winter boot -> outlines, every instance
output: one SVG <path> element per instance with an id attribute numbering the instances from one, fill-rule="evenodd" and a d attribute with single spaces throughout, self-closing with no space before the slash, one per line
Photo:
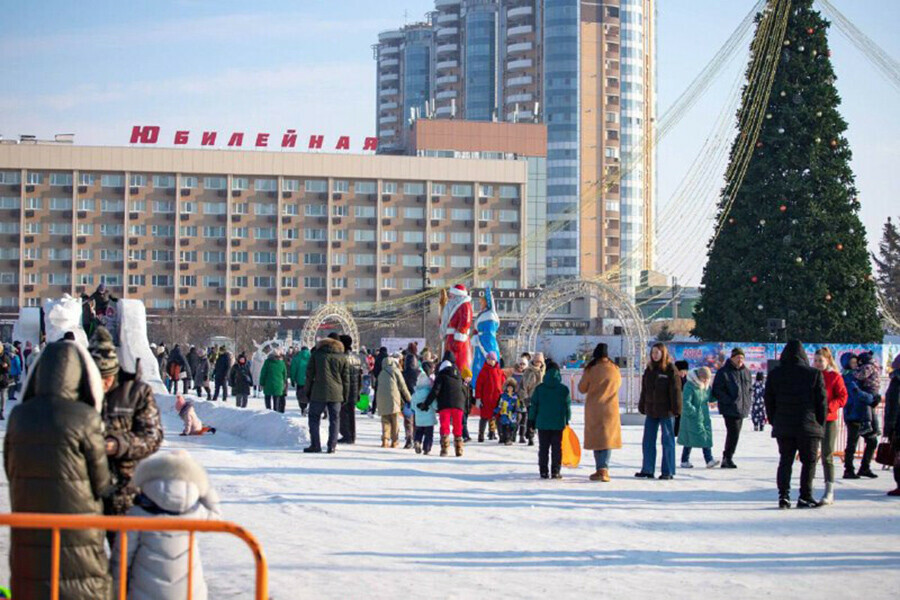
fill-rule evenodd
<path id="1" fill-rule="evenodd" d="M 455 448 L 455 453 L 456 457 L 463 457 L 464 443 L 463 438 L 457 437 L 454 442 Z"/>
<path id="2" fill-rule="evenodd" d="M 417 454 L 421 454 L 423 450 L 423 447 L 422 442 L 415 442 L 414 447 L 416 455 Z"/>
<path id="3" fill-rule="evenodd" d="M 818 508 L 819 504 L 813 498 L 809 497 L 800 497 L 797 502 L 797 508 Z"/>
<path id="4" fill-rule="evenodd" d="M 400 444 L 399 441 L 400 440 L 393 440 L 391 443 L 391 448 L 398 448 Z"/>
<path id="5" fill-rule="evenodd" d="M 404 449 L 411 449 L 413 446 L 413 442 L 411 438 L 407 438 L 404 447 Z"/>
<path id="6" fill-rule="evenodd" d="M 870 465 L 862 465 L 857 473 L 857 478 L 863 477 L 873 479 L 878 478 L 877 474 L 871 471 Z"/>
<path id="7" fill-rule="evenodd" d="M 706 463 L 707 468 L 710 469 L 715 468 L 720 466 L 720 461 L 714 459 Z"/>
<path id="8" fill-rule="evenodd" d="M 860 476 L 855 473 L 852 469 L 852 467 L 848 469 L 846 467 L 843 475 L 843 479 L 860 479 Z"/>
<path id="9" fill-rule="evenodd" d="M 779 498 L 779 503 L 778 505 L 779 509 L 790 509 L 792 506 L 789 495 L 781 495 Z"/>
<path id="10" fill-rule="evenodd" d="M 589 476 L 590 481 L 609 482 L 610 480 L 609 473 L 608 469 L 603 468 L 598 470 L 593 474 Z"/>
<path id="11" fill-rule="evenodd" d="M 551 478 L 556 480 L 560 480 L 563 478 L 560 472 L 558 471 L 556 471 L 551 474 Z"/>
<path id="12" fill-rule="evenodd" d="M 441 449 L 440 456 L 445 457 L 449 455 L 450 440 L 449 436 L 441 436 Z"/>
<path id="13" fill-rule="evenodd" d="M 490 420 L 488 423 L 488 440 L 495 440 L 497 436 L 496 431 L 496 424 L 494 420 Z"/>
<path id="14" fill-rule="evenodd" d="M 825 492 L 819 503 L 820 506 L 825 506 L 834 504 L 833 487 L 833 483 L 826 482 L 825 487 Z"/>
<path id="15" fill-rule="evenodd" d="M 215 427 L 210 427 L 208 432 L 214 435 L 215 435 L 217 430 L 216 429 Z M 2 416 L 1 414 L 0 416 Z"/>
<path id="16" fill-rule="evenodd" d="M 485 440 L 485 432 L 487 425 L 487 421 L 481 418 L 479 422 L 479 427 L 478 442 L 482 444 Z"/>
<path id="17" fill-rule="evenodd" d="M 887 495 L 893 497 L 900 497 L 900 487 L 897 488 L 897 489 L 887 492 Z"/>
<path id="18" fill-rule="evenodd" d="M 384 448 L 388 448 L 390 447 L 390 443 L 388 439 L 387 438 L 383 438 L 381 447 Z"/>

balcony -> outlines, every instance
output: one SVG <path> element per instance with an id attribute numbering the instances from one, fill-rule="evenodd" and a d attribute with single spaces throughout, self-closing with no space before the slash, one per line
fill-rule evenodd
<path id="1" fill-rule="evenodd" d="M 533 65 L 533 60 L 529 58 L 530 59 L 521 59 L 509 61 L 507 65 L 507 69 L 511 71 L 520 69 L 531 68 Z"/>
<path id="2" fill-rule="evenodd" d="M 399 60 L 395 58 L 390 58 L 388 59 L 384 59 L 380 60 L 378 64 L 379 68 L 387 68 L 399 66 Z"/>
<path id="3" fill-rule="evenodd" d="M 458 13 L 443 13 L 438 16 L 436 20 L 436 24 L 443 25 L 449 23 L 454 23 L 458 21 L 459 17 Z"/>
<path id="4" fill-rule="evenodd" d="M 533 77 L 529 75 L 525 76 L 515 77 L 508 79 L 506 83 L 507 87 L 523 86 L 533 84 Z"/>
<path id="5" fill-rule="evenodd" d="M 385 111 L 386 110 L 392 110 L 398 108 L 398 104 L 399 103 L 391 101 L 393 102 L 385 102 L 380 104 L 379 106 L 379 110 Z"/>
<path id="6" fill-rule="evenodd" d="M 458 51 L 458 46 L 455 42 L 450 44 L 444 44 L 437 46 L 436 50 L 438 55 L 454 52 Z"/>
<path id="7" fill-rule="evenodd" d="M 533 49 L 533 43 L 529 41 L 530 42 L 524 42 L 509 44 L 507 47 L 507 53 L 510 54 L 519 53 L 529 51 Z"/>
<path id="8" fill-rule="evenodd" d="M 442 70 L 454 68 L 458 67 L 458 60 L 448 60 L 446 61 L 441 61 L 436 63 L 436 70 L 440 71 Z"/>
<path id="9" fill-rule="evenodd" d="M 404 32 L 397 30 L 388 30 L 380 33 L 378 37 L 379 41 L 383 42 L 391 40 L 402 40 L 404 37 Z"/>
<path id="10" fill-rule="evenodd" d="M 527 16 L 531 16 L 533 13 L 533 7 L 529 6 L 520 7 L 512 8 L 507 11 L 507 17 L 510 19 Z"/>
<path id="11" fill-rule="evenodd" d="M 435 9 L 443 9 L 453 7 L 459 5 L 461 0 L 435 0 Z"/>
<path id="12" fill-rule="evenodd" d="M 399 80 L 399 73 L 388 73 L 379 76 L 379 82 L 382 83 L 388 82 L 395 81 Z"/>
<path id="13" fill-rule="evenodd" d="M 436 77 L 435 84 L 439 86 L 441 85 L 452 84 L 458 82 L 458 75 L 449 75 L 437 78 Z"/>
<path id="14" fill-rule="evenodd" d="M 534 29 L 532 25 L 521 25 L 517 26 L 511 27 L 507 30 L 507 36 L 510 37 L 532 33 Z"/>
<path id="15" fill-rule="evenodd" d="M 399 53 L 400 47 L 396 46 L 385 45 L 379 49 L 379 54 L 382 56 L 397 54 Z"/>
<path id="16" fill-rule="evenodd" d="M 530 102 L 533 100 L 533 94 L 529 93 L 524 93 L 520 94 L 516 94 L 508 96 L 506 100 L 507 104 L 519 103 Z"/>
<path id="17" fill-rule="evenodd" d="M 437 29 L 437 37 L 445 37 L 457 35 L 459 31 L 457 27 L 445 27 Z"/>
<path id="18" fill-rule="evenodd" d="M 393 123 L 397 122 L 398 119 L 396 115 L 387 115 L 389 116 L 381 117 L 379 120 L 379 124 L 384 124 Z"/>
<path id="19" fill-rule="evenodd" d="M 383 138 L 392 137 L 396 134 L 396 130 L 392 129 L 388 129 L 390 130 L 384 130 L 379 132 L 379 138 Z"/>
<path id="20" fill-rule="evenodd" d="M 436 108 L 435 113 L 437 115 L 447 115 L 451 114 L 452 108 L 448 105 L 444 105 L 446 106 L 441 106 Z"/>
<path id="21" fill-rule="evenodd" d="M 397 95 L 399 91 L 397 88 L 388 88 L 380 90 L 379 95 L 380 96 L 384 97 L 385 96 Z"/>
<path id="22" fill-rule="evenodd" d="M 442 91 L 437 93 L 435 97 L 438 100 L 443 100 L 457 97 L 457 90 L 450 89 L 452 90 L 448 90 Z"/>

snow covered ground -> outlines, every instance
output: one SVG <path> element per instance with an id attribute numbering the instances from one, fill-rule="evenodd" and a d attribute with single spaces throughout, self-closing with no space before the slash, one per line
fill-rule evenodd
<path id="1" fill-rule="evenodd" d="M 661 594 L 675 598 L 895 598 L 900 582 L 900 502 L 884 495 L 894 482 L 886 470 L 877 480 L 838 481 L 836 506 L 812 511 L 777 511 L 774 482 L 777 454 L 770 434 L 744 430 L 736 460 L 739 470 L 680 470 L 674 481 L 641 481 L 632 477 L 640 463 L 640 427 L 625 428 L 625 448 L 613 454 L 611 484 L 588 482 L 594 464 L 587 454 L 580 469 L 565 469 L 563 481 L 542 481 L 537 477 L 536 448 L 471 443 L 462 459 L 416 456 L 412 451 L 380 449 L 378 419 L 359 418 L 359 445 L 340 448 L 336 455 L 303 455 L 298 447 L 285 447 L 283 439 L 254 442 L 241 430 L 196 438 L 177 437 L 181 420 L 169 409 L 165 410 L 166 449 L 187 448 L 207 468 L 222 497 L 226 518 L 245 526 L 261 540 L 270 563 L 270 595 L 277 600 L 304 598 L 473 598 L 507 596 L 525 598 L 658 598 Z M 252 587 L 252 558 L 241 542 L 221 535 L 202 536 L 202 554 L 212 598 L 249 598 Z M 725 428 L 715 419 L 716 442 L 720 451 Z M 8 532 L 0 532 L 0 554 L 7 555 Z M 8 510 L 8 491 L 0 488 L 0 510 Z M 581 432 L 583 410 L 573 410 L 576 431 Z M 204 408 L 201 414 L 210 425 L 218 409 Z M 0 559 L 0 582 L 9 580 L 6 562 Z M 288 414 L 299 417 L 294 400 Z M 251 399 L 251 406 L 261 407 L 262 399 Z"/>

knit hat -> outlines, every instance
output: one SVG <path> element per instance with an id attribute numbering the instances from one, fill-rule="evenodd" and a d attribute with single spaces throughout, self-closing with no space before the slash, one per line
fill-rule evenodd
<path id="1" fill-rule="evenodd" d="M 737 356 L 742 356 L 744 358 L 745 354 L 744 350 L 740 347 L 736 347 L 732 349 L 731 353 L 731 357 L 733 358 Z"/>
<path id="2" fill-rule="evenodd" d="M 678 360 L 680 361 L 675 361 L 675 368 L 680 371 L 685 371 L 689 370 L 689 364 L 688 362 L 683 360 Z"/>
<path id="3" fill-rule="evenodd" d="M 488 360 L 492 360 L 497 361 L 497 356 L 496 352 L 492 351 L 489 351 L 486 358 Z"/>
<path id="4" fill-rule="evenodd" d="M 471 369 L 470 371 L 469 367 L 464 367 L 461 372 L 463 379 L 471 379 L 473 375 Z"/>
<path id="5" fill-rule="evenodd" d="M 119 362 L 115 346 L 110 333 L 104 326 L 98 326 L 91 339 L 88 349 L 98 368 L 101 374 L 104 378 L 116 375 L 119 370 Z"/>

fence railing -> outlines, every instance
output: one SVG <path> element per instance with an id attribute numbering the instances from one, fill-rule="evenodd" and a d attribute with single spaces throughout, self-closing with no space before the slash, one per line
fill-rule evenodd
<path id="1" fill-rule="evenodd" d="M 187 600 L 193 600 L 193 557 L 196 533 L 226 533 L 242 539 L 249 547 L 254 557 L 256 573 L 254 600 L 268 600 L 268 583 L 267 562 L 261 546 L 255 537 L 247 530 L 231 522 L 198 520 L 148 518 L 142 517 L 28 513 L 0 514 L 0 526 L 23 529 L 47 529 L 51 531 L 51 562 L 49 566 L 51 578 L 51 600 L 59 600 L 60 560 L 60 530 L 82 530 L 93 529 L 123 533 L 129 531 L 181 531 L 189 533 Z M 119 558 L 118 599 L 123 600 L 127 599 L 127 535 L 119 535 Z"/>

